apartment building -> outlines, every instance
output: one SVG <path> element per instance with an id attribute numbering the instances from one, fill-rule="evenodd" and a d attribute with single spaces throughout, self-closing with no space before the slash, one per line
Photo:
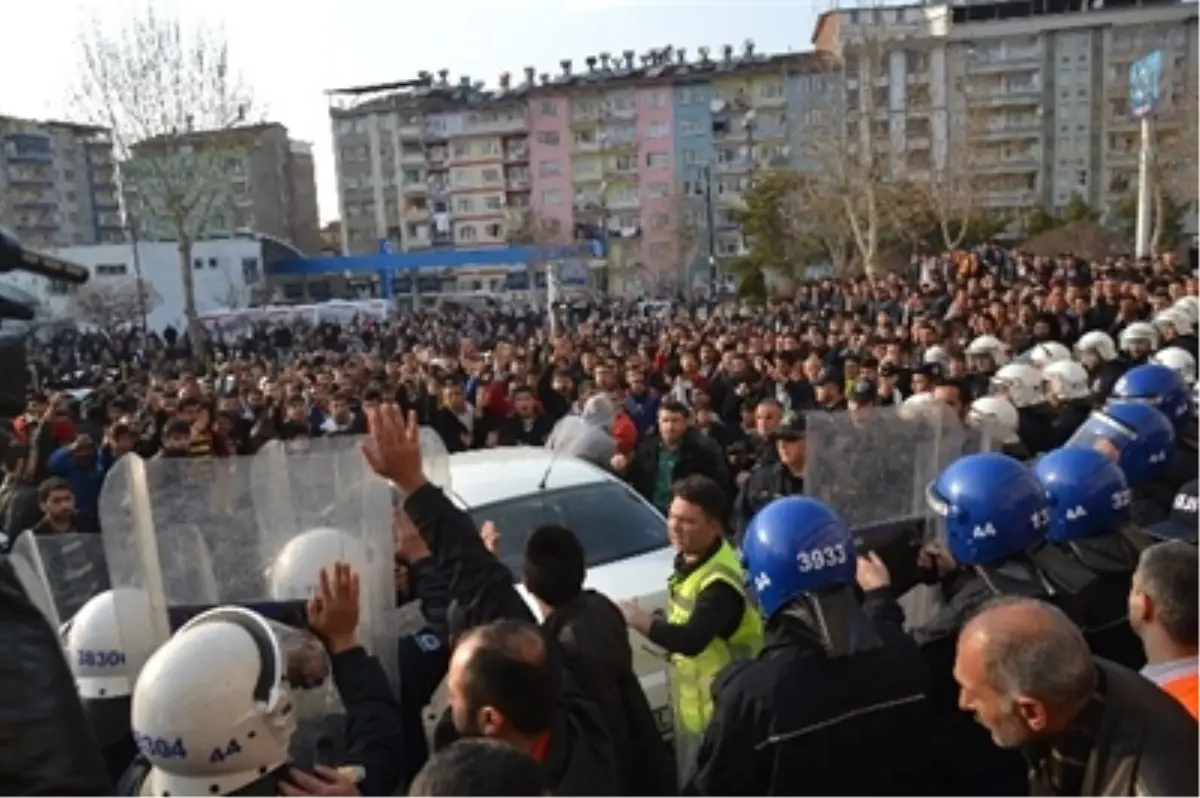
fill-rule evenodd
<path id="1" fill-rule="evenodd" d="M 197 171 L 196 180 L 213 181 L 224 189 L 202 234 L 202 238 L 226 236 L 243 229 L 265 234 L 290 244 L 305 253 L 320 253 L 321 243 L 314 165 L 310 144 L 291 139 L 285 126 L 276 122 L 148 139 L 135 145 L 130 161 L 125 166 L 127 206 L 139 237 L 149 241 L 170 239 L 177 234 L 171 221 L 159 215 L 162 205 L 140 195 L 140 190 L 153 191 L 153 180 L 147 177 L 145 190 L 138 187 L 140 171 L 149 169 L 149 159 L 180 146 L 191 146 L 204 155 L 186 163 Z"/>
<path id="2" fill-rule="evenodd" d="M 1175 0 L 1064 0 L 1060 2 L 976 2 L 852 8 L 828 12 L 819 19 L 813 39 L 816 50 L 837 56 L 845 77 L 847 124 L 860 128 L 863 146 L 889 152 L 893 176 L 914 179 L 969 167 L 981 204 L 997 209 L 1020 210 L 1039 204 L 1059 209 L 1076 193 L 1095 207 L 1108 208 L 1135 184 L 1138 124 L 1128 112 L 1128 69 L 1131 62 L 1155 49 L 1163 51 L 1164 69 L 1157 123 L 1164 132 L 1196 122 L 1197 6 Z"/>
<path id="3" fill-rule="evenodd" d="M 421 73 L 416 80 L 336 92 L 343 100 L 331 108 L 346 252 L 377 252 L 382 245 L 405 250 L 444 245 L 479 247 L 514 241 L 563 244 L 586 238 L 603 238 L 608 245 L 606 259 L 592 263 L 602 286 L 609 276 L 668 273 L 673 280 L 707 245 L 707 197 L 711 194 L 722 207 L 714 216 L 723 231 L 717 246 L 728 256 L 745 248 L 729 215 L 754 167 L 789 163 L 796 131 L 786 111 L 793 96 L 807 88 L 793 78 L 812 71 L 809 55 L 763 56 L 749 43 L 740 50 L 725 45 L 718 56 L 702 47 L 697 58 L 671 46 L 649 52 L 597 53 L 577 64 L 565 58 L 554 75 L 527 66 L 520 84 L 504 73 L 495 92 L 465 78 L 451 85 L 447 71 Z"/>
<path id="4" fill-rule="evenodd" d="M 112 140 L 107 130 L 63 122 L 31 120 L 0 116 L 0 224 L 12 229 L 24 243 L 39 249 L 123 241 L 124 231 L 116 179 Z"/>
<path id="5" fill-rule="evenodd" d="M 330 106 L 345 252 L 374 252 L 387 247 L 401 251 L 444 246 L 485 247 L 506 244 L 523 221 L 523 210 L 529 208 L 531 185 L 524 90 L 503 77 L 499 91 L 485 91 L 482 84 L 465 76 L 453 85 L 446 69 L 436 77 L 425 71 L 417 80 L 334 92 L 336 105 Z"/>

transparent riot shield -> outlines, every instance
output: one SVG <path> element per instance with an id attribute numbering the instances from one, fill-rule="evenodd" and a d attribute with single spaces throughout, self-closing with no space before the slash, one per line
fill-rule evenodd
<path id="1" fill-rule="evenodd" d="M 58 619 L 59 625 L 67 623 L 92 597 L 102 593 L 109 588 L 108 567 L 104 561 L 104 542 L 99 535 L 72 533 L 63 535 L 20 535 L 13 547 L 12 556 L 20 572 L 32 572 L 39 575 L 55 610 L 51 620 Z"/>
<path id="2" fill-rule="evenodd" d="M 27 533 L 18 536 L 7 556 L 16 576 L 31 603 L 44 615 L 53 629 L 59 630 L 62 620 L 58 612 L 52 589 L 36 542 L 32 533 Z"/>
<path id="3" fill-rule="evenodd" d="M 131 455 L 122 458 L 107 476 L 100 503 L 104 545 L 113 587 L 137 588 L 147 604 L 139 627 L 150 627 L 159 646 L 188 618 L 216 605 L 247 605 L 275 620 L 302 627 L 305 623 L 305 604 L 316 588 L 319 571 L 340 559 L 352 563 L 360 575 L 361 611 L 359 634 L 362 644 L 378 656 L 392 679 L 396 677 L 395 640 L 385 627 L 394 597 L 392 568 L 393 552 L 388 484 L 370 472 L 353 438 L 315 440 L 303 451 L 291 451 L 274 442 L 253 457 L 217 458 L 157 458 L 147 461 Z M 135 610 L 118 623 L 138 624 Z"/>
<path id="4" fill-rule="evenodd" d="M 604 469 L 610 469 L 613 456 L 616 452 L 615 440 L 606 428 L 593 424 L 579 416 L 568 415 L 559 421 L 548 436 L 545 446 L 556 453 L 582 459 Z"/>

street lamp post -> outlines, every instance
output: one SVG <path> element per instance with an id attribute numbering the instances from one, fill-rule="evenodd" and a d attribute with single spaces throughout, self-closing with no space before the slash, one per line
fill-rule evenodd
<path id="1" fill-rule="evenodd" d="M 704 187 L 705 211 L 709 272 L 709 282 L 710 296 L 715 298 L 717 294 L 718 282 L 718 263 L 716 253 L 716 243 L 715 214 L 712 187 L 712 165 L 705 165 L 700 168 Z"/>
<path id="2" fill-rule="evenodd" d="M 136 217 L 131 211 L 127 211 L 127 228 L 129 233 L 132 251 L 132 256 L 136 282 L 138 306 L 143 335 L 148 333 L 147 303 L 147 288 L 144 281 L 141 265 L 138 229 Z"/>

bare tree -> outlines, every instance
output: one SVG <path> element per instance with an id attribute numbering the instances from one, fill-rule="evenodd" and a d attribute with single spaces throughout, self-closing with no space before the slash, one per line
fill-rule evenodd
<path id="1" fill-rule="evenodd" d="M 1173 204 L 1194 215 L 1197 209 L 1200 162 L 1198 156 L 1200 141 L 1198 137 L 1196 87 L 1192 82 L 1182 96 L 1180 105 L 1173 104 L 1159 113 L 1155 123 L 1155 132 L 1150 177 L 1153 228 L 1150 243 L 1152 252 L 1175 248 L 1176 242 L 1163 240 L 1167 235 L 1167 227 L 1170 216 L 1169 205 Z"/>
<path id="2" fill-rule="evenodd" d="M 163 300 L 151 283 L 134 277 L 126 278 L 106 278 L 94 279 L 79 287 L 72 293 L 70 302 L 72 314 L 80 321 L 107 330 L 126 324 L 140 322 L 143 313 L 149 315 Z"/>
<path id="3" fill-rule="evenodd" d="M 827 70 L 827 85 L 836 86 L 840 95 L 806 113 L 799 125 L 802 162 L 823 201 L 840 207 L 852 238 L 857 258 L 868 275 L 875 272 L 889 223 L 888 207 L 898 198 L 893 185 L 892 155 L 893 151 L 888 97 L 875 89 L 875 77 L 886 73 L 892 49 L 886 31 L 861 26 L 833 51 L 819 51 Z"/>
<path id="4" fill-rule="evenodd" d="M 121 165 L 120 175 L 129 211 L 134 214 L 144 235 L 169 237 L 177 241 L 185 314 L 194 349 L 201 353 L 203 336 L 198 317 L 191 265 L 193 244 L 222 221 L 232 217 L 231 158 L 243 155 L 247 141 L 239 129 L 247 122 L 254 102 L 230 65 L 228 46 L 220 31 L 190 25 L 152 6 L 114 30 L 97 19 L 83 31 L 78 47 L 76 110 L 91 123 L 110 129 Z"/>

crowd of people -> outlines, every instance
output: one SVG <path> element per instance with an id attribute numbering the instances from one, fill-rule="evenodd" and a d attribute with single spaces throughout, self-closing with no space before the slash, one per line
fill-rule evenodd
<path id="1" fill-rule="evenodd" d="M 236 337 L 214 331 L 200 350 L 177 331 L 61 334 L 29 348 L 37 385 L 5 438 L 0 523 L 5 550 L 48 536 L 105 536 L 100 503 L 106 477 L 122 458 L 244 458 L 272 443 L 345 436 L 362 440 L 367 466 L 395 486 L 396 603 L 420 600 L 423 628 L 400 636 L 398 678 L 368 653 L 358 614 L 367 558 L 346 555 L 357 543 L 312 543 L 298 579 L 302 625 L 325 651 L 325 671 L 278 674 L 292 692 L 332 683 L 346 712 L 335 754 L 303 757 L 290 750 L 289 697 L 263 685 L 258 651 L 286 648 L 258 609 L 216 608 L 187 622 L 111 694 L 91 692 L 96 650 L 76 641 L 120 599 L 113 590 L 91 597 L 48 652 L 29 656 L 14 673 L 75 681 L 78 688 L 29 714 L 47 730 L 6 751 L 5 778 L 47 745 L 58 753 L 16 779 L 25 794 L 47 794 L 56 778 L 80 794 L 125 794 L 452 795 L 877 794 L 1195 794 L 1197 790 L 1196 377 L 1198 278 L 1168 257 L 1087 262 L 1069 255 L 1050 259 L 989 247 L 916 262 L 907 274 L 813 281 L 762 307 L 678 300 L 663 314 L 636 304 L 590 303 L 562 309 L 555 336 L 533 311 L 442 309 L 343 325 L 265 326 Z M 661 614 L 584 590 L 584 554 L 571 529 L 541 526 L 529 534 L 521 573 L 537 618 L 492 550 L 499 529 L 480 530 L 423 472 L 418 428 L 433 429 L 449 453 L 503 446 L 546 446 L 609 471 L 662 513 L 677 557 Z M 930 514 L 866 537 L 838 512 L 895 486 L 856 484 L 846 505 L 810 485 L 812 430 L 839 412 L 852 422 L 832 445 L 836 456 L 888 458 L 878 427 L 974 430 L 985 444 L 949 457 L 928 489 Z M 665 745 L 635 672 L 628 628 L 669 660 L 674 744 Z M 199 663 L 244 672 L 193 734 Z M 423 712 L 444 679 L 449 710 L 427 742 Z M 98 706 L 123 701 L 123 723 L 97 731 Z M 933 596 L 933 610 L 915 612 L 914 594 Z M 122 666 L 134 656 L 113 643 Z"/>

